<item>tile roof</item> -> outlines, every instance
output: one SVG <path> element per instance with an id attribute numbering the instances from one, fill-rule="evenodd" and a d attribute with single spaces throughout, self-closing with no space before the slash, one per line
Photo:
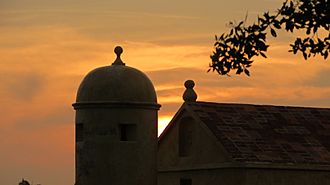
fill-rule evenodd
<path id="1" fill-rule="evenodd" d="M 250 162 L 307 164 L 330 165 L 330 109 L 322 108 L 314 108 L 292 107 L 280 106 L 258 105 L 236 104 L 212 103 L 206 102 L 186 103 L 200 119 L 210 130 L 222 144 L 234 161 L 241 162 Z"/>

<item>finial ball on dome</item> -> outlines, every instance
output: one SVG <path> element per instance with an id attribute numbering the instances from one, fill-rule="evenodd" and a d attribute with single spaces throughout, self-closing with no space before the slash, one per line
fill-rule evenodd
<path id="1" fill-rule="evenodd" d="M 114 50 L 114 51 L 118 57 L 119 56 L 123 53 L 123 48 L 120 46 L 116 46 Z"/>
<path id="2" fill-rule="evenodd" d="M 192 89 L 195 85 L 194 81 L 192 80 L 187 80 L 186 82 L 185 80 L 184 86 L 188 89 Z"/>
<path id="3" fill-rule="evenodd" d="M 115 52 L 117 56 L 116 60 L 111 64 L 114 65 L 125 65 L 125 63 L 123 63 L 123 62 L 120 57 L 120 56 L 123 52 L 123 48 L 120 46 L 116 46 L 114 50 L 114 52 Z"/>

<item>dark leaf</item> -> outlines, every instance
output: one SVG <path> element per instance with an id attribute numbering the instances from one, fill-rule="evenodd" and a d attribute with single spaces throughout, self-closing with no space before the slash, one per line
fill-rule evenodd
<path id="1" fill-rule="evenodd" d="M 324 55 L 324 59 L 327 59 L 328 55 L 328 51 L 325 51 Z"/>
<path id="2" fill-rule="evenodd" d="M 271 33 L 273 37 L 277 37 L 277 35 L 274 29 L 271 28 Z"/>
<path id="3" fill-rule="evenodd" d="M 229 35 L 232 35 L 234 30 L 232 28 Z"/>
<path id="4" fill-rule="evenodd" d="M 303 56 L 306 61 L 307 59 L 307 53 L 303 52 Z"/>
<path id="5" fill-rule="evenodd" d="M 248 76 L 250 76 L 250 73 L 248 69 L 244 69 L 245 74 Z"/>
<path id="6" fill-rule="evenodd" d="M 259 54 L 265 58 L 267 58 L 267 57 L 263 52 L 259 52 L 261 53 Z"/>
<path id="7" fill-rule="evenodd" d="M 278 29 L 281 29 L 281 26 L 279 21 L 275 21 L 273 24 L 274 27 Z"/>
<path id="8" fill-rule="evenodd" d="M 240 27 L 244 22 L 242 20 L 238 25 L 237 27 Z"/>
<path id="9" fill-rule="evenodd" d="M 236 72 L 236 74 L 239 74 L 244 71 L 243 70 L 241 67 L 239 67 Z"/>

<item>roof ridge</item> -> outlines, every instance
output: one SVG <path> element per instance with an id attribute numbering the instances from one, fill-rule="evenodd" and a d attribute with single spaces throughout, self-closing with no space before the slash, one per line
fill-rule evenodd
<path id="1" fill-rule="evenodd" d="M 234 103 L 226 102 L 220 102 L 222 103 L 216 102 L 198 101 L 194 102 L 190 102 L 186 104 L 190 105 L 197 104 L 202 104 L 219 105 L 238 105 L 253 106 L 257 106 L 274 107 L 280 107 L 291 108 L 295 108 L 318 109 L 330 109 L 330 107 L 318 107 L 308 106 L 290 105 L 283 105 L 265 104 L 258 104 L 242 103 L 238 103 L 232 102 Z"/>

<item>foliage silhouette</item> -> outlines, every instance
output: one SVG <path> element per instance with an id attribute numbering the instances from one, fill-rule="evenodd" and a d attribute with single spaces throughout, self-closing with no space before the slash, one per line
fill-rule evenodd
<path id="1" fill-rule="evenodd" d="M 287 32 L 293 32 L 296 30 L 303 30 L 305 33 L 305 38 L 298 37 L 293 44 L 290 44 L 291 48 L 289 51 L 294 53 L 301 52 L 305 60 L 306 60 L 312 56 L 321 55 L 325 59 L 327 59 L 330 49 L 330 21 L 328 0 L 286 0 L 283 4 L 281 8 L 278 9 L 276 14 L 272 15 L 268 12 L 266 12 L 260 17 L 258 17 L 257 22 L 251 25 L 245 26 L 246 19 L 240 22 L 236 25 L 231 21 L 229 25 L 231 26 L 229 33 L 224 33 L 220 36 L 215 36 L 215 41 L 213 54 L 210 57 L 212 61 L 210 64 L 208 72 L 211 70 L 216 72 L 220 75 L 228 75 L 231 70 L 236 70 L 236 74 L 241 74 L 243 71 L 247 76 L 251 75 L 248 69 L 253 64 L 253 57 L 261 55 L 262 57 L 267 58 L 266 53 L 269 46 L 266 42 L 268 32 L 274 37 L 277 37 L 277 30 L 284 28 Z M 324 38 L 318 35 L 322 32 L 326 32 Z"/>

